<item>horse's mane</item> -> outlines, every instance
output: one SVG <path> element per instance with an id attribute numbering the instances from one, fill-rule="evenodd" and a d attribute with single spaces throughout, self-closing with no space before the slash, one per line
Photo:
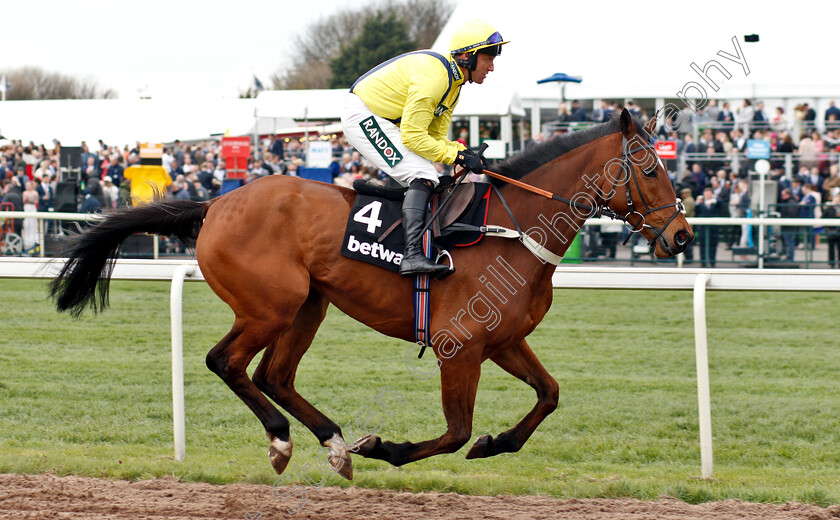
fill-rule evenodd
<path id="1" fill-rule="evenodd" d="M 535 170 L 544 164 L 581 146 L 602 137 L 620 131 L 619 113 L 614 113 L 611 119 L 607 122 L 590 127 L 584 130 L 562 134 L 528 148 L 522 152 L 495 165 L 492 170 L 508 177 L 518 179 Z M 637 131 L 645 135 L 644 124 L 637 118 L 633 116 L 633 121 L 636 127 Z M 490 180 L 495 184 L 500 185 L 504 183 L 495 179 Z"/>

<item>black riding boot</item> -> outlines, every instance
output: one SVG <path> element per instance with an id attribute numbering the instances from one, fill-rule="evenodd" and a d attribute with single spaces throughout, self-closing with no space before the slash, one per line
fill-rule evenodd
<path id="1" fill-rule="evenodd" d="M 417 179 L 410 184 L 402 205 L 403 227 L 406 245 L 400 267 L 400 275 L 405 276 L 427 273 L 437 276 L 446 272 L 450 269 L 445 265 L 434 263 L 423 254 L 421 232 L 423 228 L 427 204 L 433 188 L 428 181 Z"/>

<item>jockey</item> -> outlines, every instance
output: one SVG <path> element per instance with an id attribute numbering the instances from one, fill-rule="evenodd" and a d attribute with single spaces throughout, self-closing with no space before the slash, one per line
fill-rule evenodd
<path id="1" fill-rule="evenodd" d="M 472 172 L 480 173 L 484 170 L 483 158 L 475 151 L 447 138 L 453 110 L 458 100 L 461 87 L 466 81 L 481 84 L 494 68 L 494 58 L 501 53 L 501 46 L 507 43 L 493 27 L 476 19 L 455 31 L 450 42 L 450 56 L 446 57 L 429 50 L 410 52 L 384 62 L 360 77 L 351 87 L 341 117 L 345 138 L 368 160 L 400 184 L 408 187 L 402 207 L 403 225 L 406 246 L 400 268 L 400 275 L 407 276 L 423 273 L 441 274 L 449 270 L 447 266 L 434 263 L 423 254 L 421 237 L 427 204 L 434 187 L 438 184 L 438 174 L 433 163 L 457 164 Z"/>

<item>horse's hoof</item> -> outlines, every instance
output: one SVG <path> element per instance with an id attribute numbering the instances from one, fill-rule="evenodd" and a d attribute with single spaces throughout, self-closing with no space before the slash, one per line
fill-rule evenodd
<path id="1" fill-rule="evenodd" d="M 353 476 L 352 461 L 345 442 L 343 438 L 338 434 L 334 434 L 332 438 L 322 444 L 330 449 L 329 462 L 333 470 L 338 474 L 348 480 L 352 480 Z"/>
<path id="2" fill-rule="evenodd" d="M 293 446 L 291 438 L 287 441 L 283 441 L 276 437 L 271 439 L 269 452 L 269 456 L 271 463 L 277 474 L 282 474 L 284 471 L 292 455 L 292 450 Z"/>
<path id="3" fill-rule="evenodd" d="M 369 434 L 362 437 L 349 446 L 348 447 L 352 452 L 357 453 L 363 456 L 367 455 L 376 447 L 380 440 L 378 436 Z"/>
<path id="4" fill-rule="evenodd" d="M 489 435 L 483 435 L 478 438 L 469 451 L 466 456 L 466 459 L 470 459 L 481 458 L 487 457 L 487 451 L 493 438 Z"/>

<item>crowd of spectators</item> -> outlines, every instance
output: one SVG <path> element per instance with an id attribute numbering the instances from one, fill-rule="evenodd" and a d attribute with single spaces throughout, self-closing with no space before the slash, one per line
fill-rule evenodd
<path id="1" fill-rule="evenodd" d="M 767 141 L 773 155 L 769 180 L 776 182 L 778 203 L 769 208 L 771 214 L 795 218 L 814 218 L 823 215 L 836 216 L 836 206 L 840 201 L 840 176 L 837 171 L 840 160 L 840 108 L 831 100 L 820 121 L 816 110 L 807 103 L 797 104 L 789 117 L 781 106 L 768 111 L 763 102 L 746 99 L 735 109 L 729 101 L 710 100 L 699 108 L 687 106 L 659 127 L 659 138 L 675 142 L 679 161 L 666 161 L 675 189 L 687 204 L 687 215 L 702 217 L 750 216 L 756 197 L 750 193 L 752 184 L 748 180 L 755 162 L 746 158 L 747 141 L 751 139 Z M 840 253 L 836 245 L 840 237 L 840 228 L 788 228 L 781 228 L 780 252 L 785 259 L 793 261 L 795 248 L 816 249 L 823 234 L 829 245 L 829 263 L 836 268 L 840 262 Z M 698 237 L 702 266 L 715 265 L 718 244 L 722 241 L 730 249 L 734 246 L 745 247 L 750 240 L 747 226 L 739 227 L 700 226 Z M 591 111 L 584 110 L 578 101 L 572 101 L 570 106 L 561 105 L 555 134 L 582 124 L 606 121 L 623 108 L 621 104 L 603 101 Z M 645 122 L 650 116 L 634 102 L 630 100 L 625 107 Z M 787 164 L 779 154 L 790 154 L 791 162 Z M 694 258 L 690 249 L 685 256 L 690 262 Z M 533 142 L 544 138 L 537 134 Z"/>
<path id="2" fill-rule="evenodd" d="M 754 202 L 747 179 L 754 162 L 743 159 L 748 139 L 767 140 L 773 153 L 795 154 L 795 172 L 787 174 L 783 160 L 773 159 L 770 179 L 778 182 L 777 205 L 771 209 L 782 216 L 808 218 L 835 214 L 840 197 L 840 174 L 837 163 L 840 150 L 840 110 L 832 100 L 819 126 L 816 111 L 806 103 L 797 106 L 790 120 L 779 106 L 769 115 L 762 102 L 745 101 L 733 111 L 730 102 L 709 101 L 702 109 L 681 111 L 660 128 L 661 138 L 676 142 L 678 156 L 682 157 L 686 172 L 678 177 L 676 163 L 667 164 L 676 190 L 687 204 L 689 216 L 747 216 Z M 302 140 L 277 137 L 262 142 L 260 152 L 249 157 L 245 171 L 228 171 L 221 157 L 221 143 L 216 139 L 187 143 L 176 141 L 163 149 L 162 165 L 172 180 L 165 194 L 176 199 L 207 200 L 221 194 L 224 180 L 236 177 L 247 183 L 265 175 L 295 175 L 304 163 Z M 53 147 L 10 141 L 0 147 L 0 186 L 6 209 L 52 211 L 59 179 L 61 144 L 53 141 Z M 82 142 L 76 211 L 106 212 L 131 203 L 130 182 L 123 176 L 126 168 L 140 163 L 140 145 L 116 147 L 99 142 L 91 147 Z M 328 166 L 334 183 L 349 188 L 357 178 L 384 185 L 391 180 L 367 161 L 341 136 L 332 136 L 333 162 Z M 721 240 L 729 247 L 747 244 L 747 230 L 709 228 L 700 234 L 701 263 L 715 265 L 714 251 Z M 623 107 L 605 100 L 592 110 L 584 110 L 577 100 L 560 108 L 559 122 L 603 122 Z M 809 238 L 801 242 L 795 229 L 783 232 L 785 257 L 792 259 L 796 247 L 818 247 L 821 231 L 830 245 L 840 240 L 833 227 L 808 234 Z M 32 222 L 15 221 L 15 228 L 25 236 L 25 247 L 33 244 Z M 649 116 L 636 102 L 629 101 L 625 107 L 644 121 Z M 840 264 L 840 251 L 832 246 L 830 263 Z M 457 138 L 466 144 L 466 129 Z M 538 133 L 528 144 L 543 139 Z"/>

